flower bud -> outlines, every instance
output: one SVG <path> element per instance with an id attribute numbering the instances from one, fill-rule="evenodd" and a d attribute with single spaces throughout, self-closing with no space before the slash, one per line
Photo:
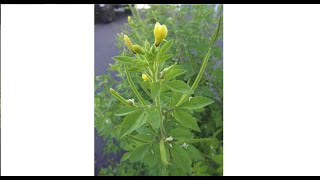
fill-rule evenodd
<path id="1" fill-rule="evenodd" d="M 161 23 L 156 22 L 154 29 L 155 43 L 156 46 L 160 46 L 159 45 L 167 35 L 167 27 L 164 25 L 159 24 Z"/>
<path id="2" fill-rule="evenodd" d="M 134 50 L 133 45 L 131 41 L 127 35 L 124 35 L 124 41 L 127 47 L 134 53 Z"/>
<path id="3" fill-rule="evenodd" d="M 131 16 L 128 16 L 128 23 L 131 23 L 132 21 Z"/>
<path id="4" fill-rule="evenodd" d="M 149 79 L 149 78 L 146 74 L 142 74 L 142 78 L 144 81 L 148 81 Z"/>
<path id="5" fill-rule="evenodd" d="M 145 52 L 142 47 L 136 44 L 137 45 L 133 45 L 133 49 L 135 53 L 141 54 L 145 54 Z"/>

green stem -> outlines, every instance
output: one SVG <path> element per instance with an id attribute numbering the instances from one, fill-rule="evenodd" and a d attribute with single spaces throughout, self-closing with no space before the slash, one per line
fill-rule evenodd
<path id="1" fill-rule="evenodd" d="M 164 124 L 161 112 L 160 95 L 156 96 L 156 105 L 158 109 L 160 117 L 160 130 L 162 138 L 165 138 L 164 129 Z"/>
<path id="2" fill-rule="evenodd" d="M 138 138 L 133 136 L 129 134 L 128 137 L 129 137 L 134 140 L 144 143 L 152 144 L 152 141 L 149 141 Z"/>
<path id="3" fill-rule="evenodd" d="M 140 94 L 136 88 L 132 80 L 130 73 L 128 71 L 127 65 L 124 65 L 126 75 L 129 83 L 132 89 L 137 97 L 144 107 L 146 107 L 146 105 Z"/>
<path id="4" fill-rule="evenodd" d="M 176 144 L 180 144 L 189 143 L 187 144 L 202 142 L 213 141 L 213 139 L 211 138 L 204 138 L 202 139 L 198 139 L 184 140 L 180 140 L 175 142 Z"/>
<path id="5" fill-rule="evenodd" d="M 211 38 L 210 45 L 209 43 L 209 48 L 207 52 L 201 67 L 199 72 L 191 88 L 193 90 L 195 90 L 197 87 L 199 83 L 200 79 L 201 79 L 207 65 L 211 52 L 211 48 L 216 41 L 220 30 L 220 28 L 222 21 L 222 16 L 220 16 L 218 26 L 216 30 L 213 34 Z M 177 107 L 183 104 L 190 96 L 189 94 L 184 94 L 180 99 L 176 105 L 176 107 Z"/>

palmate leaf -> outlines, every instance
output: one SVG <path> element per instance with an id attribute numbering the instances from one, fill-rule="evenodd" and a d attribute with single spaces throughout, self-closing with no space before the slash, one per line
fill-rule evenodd
<path id="1" fill-rule="evenodd" d="M 186 109 L 199 109 L 204 107 L 214 102 L 214 101 L 205 97 L 199 96 L 195 97 L 189 99 L 191 100 L 185 102 L 181 107 L 181 108 Z"/>
<path id="2" fill-rule="evenodd" d="M 185 140 L 192 139 L 193 138 L 193 134 L 189 131 L 182 128 L 176 128 L 172 130 L 171 130 L 170 134 L 174 139 L 179 140 Z"/>
<path id="3" fill-rule="evenodd" d="M 142 126 L 146 123 L 146 112 L 143 110 L 139 110 L 126 116 L 123 121 L 120 127 L 120 138 L 121 138 L 130 133 L 134 131 Z"/>
<path id="4" fill-rule="evenodd" d="M 174 116 L 177 121 L 183 126 L 190 129 L 200 132 L 200 128 L 198 126 L 196 119 L 190 114 L 184 111 L 178 109 L 174 111 Z"/>
<path id="5" fill-rule="evenodd" d="M 116 116 L 124 116 L 129 114 L 139 109 L 129 106 L 125 106 L 121 108 L 113 114 Z"/>
<path id="6" fill-rule="evenodd" d="M 192 94 L 193 92 L 189 85 L 188 85 L 184 82 L 180 80 L 175 80 L 168 82 L 166 85 L 168 88 L 174 92 L 178 92 L 188 94 Z"/>
<path id="7" fill-rule="evenodd" d="M 161 117 L 159 113 L 159 112 L 156 107 L 152 107 L 148 109 L 147 110 L 147 114 L 146 118 L 148 122 L 152 127 L 156 129 L 160 127 L 160 123 Z"/>
<path id="8" fill-rule="evenodd" d="M 191 166 L 192 162 L 187 152 L 181 147 L 179 145 L 173 144 L 173 148 L 170 148 L 171 155 L 173 159 L 173 163 L 177 165 L 177 167 L 178 167 L 185 172 L 189 173 L 191 170 Z"/>

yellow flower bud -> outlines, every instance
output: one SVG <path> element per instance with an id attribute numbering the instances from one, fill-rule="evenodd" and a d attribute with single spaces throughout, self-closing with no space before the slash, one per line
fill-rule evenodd
<path id="1" fill-rule="evenodd" d="M 144 81 L 148 81 L 149 79 L 149 78 L 146 74 L 142 74 L 142 78 Z"/>
<path id="2" fill-rule="evenodd" d="M 157 46 L 162 42 L 165 37 L 166 39 L 167 33 L 167 27 L 164 25 L 159 24 L 161 23 L 156 22 L 154 29 L 155 43 L 156 47 Z"/>
<path id="3" fill-rule="evenodd" d="M 132 21 L 131 16 L 128 16 L 128 23 L 131 23 Z"/>
<path id="4" fill-rule="evenodd" d="M 134 53 L 134 50 L 133 45 L 131 41 L 127 35 L 124 35 L 124 40 L 127 47 Z"/>
<path id="5" fill-rule="evenodd" d="M 145 54 L 145 52 L 142 47 L 136 44 L 137 45 L 133 45 L 133 49 L 135 53 L 141 54 Z"/>

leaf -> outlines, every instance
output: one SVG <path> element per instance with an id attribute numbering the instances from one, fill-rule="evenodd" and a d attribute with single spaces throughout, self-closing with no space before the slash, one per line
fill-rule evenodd
<path id="1" fill-rule="evenodd" d="M 214 161 L 219 165 L 221 165 L 219 166 L 223 165 L 223 155 L 219 154 L 220 155 L 216 155 L 213 157 L 213 161 Z"/>
<path id="2" fill-rule="evenodd" d="M 130 152 L 126 152 L 125 155 L 124 153 L 120 161 L 122 162 L 130 158 L 131 154 Z"/>
<path id="3" fill-rule="evenodd" d="M 123 63 L 131 64 L 135 62 L 134 61 L 133 58 L 126 56 L 116 56 L 112 58 L 115 60 Z"/>
<path id="4" fill-rule="evenodd" d="M 133 152 L 132 153 L 130 160 L 132 162 L 136 162 L 141 160 L 142 159 L 143 159 L 147 152 L 149 148 L 149 145 L 148 144 L 144 144 L 140 146 L 135 148 Z"/>
<path id="5" fill-rule="evenodd" d="M 173 160 L 174 163 L 185 172 L 190 172 L 191 170 L 191 166 L 192 162 L 187 152 L 182 148 L 179 145 L 173 144 L 173 148 L 170 148 L 171 153 Z"/>
<path id="6" fill-rule="evenodd" d="M 170 176 L 187 176 L 188 174 L 182 170 L 182 169 L 177 166 L 179 165 L 173 164 L 169 167 L 170 169 Z"/>
<path id="7" fill-rule="evenodd" d="M 169 59 L 173 57 L 173 54 L 165 54 L 167 55 L 162 56 L 160 60 L 159 59 L 159 63 L 162 63 Z"/>
<path id="8" fill-rule="evenodd" d="M 187 130 L 180 128 L 176 128 L 172 130 L 171 130 L 170 134 L 174 139 L 178 140 L 193 139 L 193 134 Z"/>
<path id="9" fill-rule="evenodd" d="M 187 70 L 181 69 L 174 69 L 170 71 L 165 75 L 165 80 L 169 80 L 174 79 L 174 78 L 184 74 L 186 71 L 187 73 Z"/>
<path id="10" fill-rule="evenodd" d="M 171 47 L 172 43 L 172 41 L 168 41 L 161 47 L 160 52 L 162 54 L 166 53 L 167 50 Z"/>
<path id="11" fill-rule="evenodd" d="M 139 110 L 133 107 L 127 106 L 126 106 L 121 108 L 113 114 L 116 116 L 124 116 L 129 114 L 137 110 Z"/>
<path id="12" fill-rule="evenodd" d="M 181 107 L 181 108 L 188 109 L 199 109 L 204 107 L 214 102 L 214 101 L 205 97 L 199 96 L 195 97 L 189 99 L 191 100 L 185 102 Z"/>
<path id="13" fill-rule="evenodd" d="M 156 129 L 160 127 L 161 116 L 160 116 L 159 112 L 156 107 L 152 107 L 148 109 L 147 110 L 147 120 L 151 125 L 152 127 Z"/>
<path id="14" fill-rule="evenodd" d="M 145 115 L 145 111 L 141 110 L 139 110 L 126 116 L 123 121 L 120 128 L 120 138 L 121 138 L 128 134 L 144 125 L 146 121 Z"/>
<path id="15" fill-rule="evenodd" d="M 198 149 L 196 149 L 193 145 L 189 144 L 188 145 L 186 149 L 185 147 L 185 149 L 189 156 L 191 160 L 197 161 L 202 160 L 204 159 L 200 152 L 199 153 Z"/>
<path id="16" fill-rule="evenodd" d="M 193 92 L 191 88 L 184 82 L 180 80 L 175 80 L 168 82 L 166 85 L 168 88 L 175 92 L 185 93 L 188 94 L 192 94 Z"/>
<path id="17" fill-rule="evenodd" d="M 141 67 L 138 67 L 135 66 L 128 68 L 128 71 L 133 72 L 140 72 L 145 68 Z"/>
<path id="18" fill-rule="evenodd" d="M 151 94 L 152 98 L 153 98 L 159 95 L 160 91 L 160 82 L 155 82 L 157 83 L 153 83 L 150 88 L 151 90 Z"/>
<path id="19" fill-rule="evenodd" d="M 190 129 L 200 132 L 200 130 L 197 123 L 196 119 L 191 115 L 188 113 L 178 109 L 174 111 L 174 116 L 177 121 L 183 126 Z"/>

